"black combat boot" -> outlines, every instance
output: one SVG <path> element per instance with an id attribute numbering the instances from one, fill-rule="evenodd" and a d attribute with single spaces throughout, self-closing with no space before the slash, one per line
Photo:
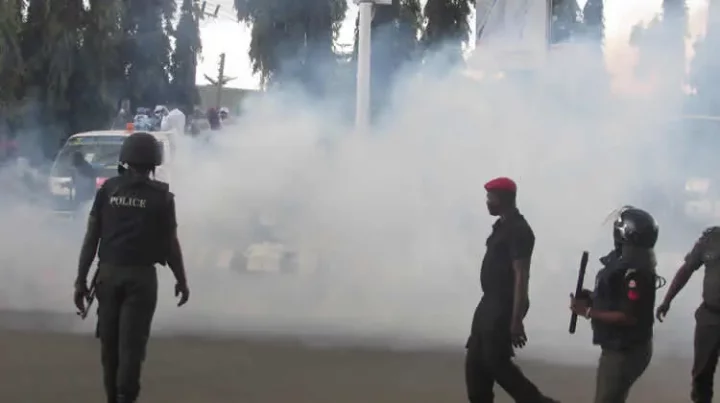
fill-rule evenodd
<path id="1" fill-rule="evenodd" d="M 135 398 L 131 398 L 128 396 L 119 394 L 116 399 L 114 403 L 135 403 L 136 401 L 136 399 Z"/>

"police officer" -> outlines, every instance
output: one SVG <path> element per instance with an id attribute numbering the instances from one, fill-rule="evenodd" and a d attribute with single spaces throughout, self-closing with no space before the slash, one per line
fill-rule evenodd
<path id="1" fill-rule="evenodd" d="M 154 264 L 169 265 L 176 278 L 175 294 L 180 297 L 179 307 L 187 302 L 189 295 L 181 250 L 177 236 L 174 197 L 167 184 L 151 179 L 151 175 L 162 160 L 162 148 L 152 134 L 140 132 L 130 135 L 123 143 L 120 155 L 119 176 L 107 180 L 96 194 L 80 256 L 74 296 L 75 304 L 80 311 L 84 311 L 88 291 L 86 280 L 97 249 L 99 262 L 96 286 L 98 302 L 98 333 L 100 338 L 105 389 L 108 403 L 134 403 L 139 395 L 141 370 L 157 298 L 157 274 Z"/>
<path id="2" fill-rule="evenodd" d="M 529 308 L 528 289 L 530 263 L 534 247 L 535 238 L 532 229 L 516 207 L 517 185 L 510 178 L 497 178 L 484 185 L 487 192 L 487 207 L 490 214 L 498 218 L 486 243 L 486 252 L 482 264 L 480 277 L 483 295 L 475 311 L 467 344 L 465 371 L 467 394 L 470 403 L 492 403 L 494 399 L 494 383 L 499 384 L 517 403 L 551 403 L 556 401 L 543 395 L 512 361 L 514 354 L 513 348 L 522 348 L 527 340 L 523 325 L 523 320 Z"/>
<path id="3" fill-rule="evenodd" d="M 705 230 L 686 257 L 684 262 L 678 270 L 662 303 L 658 308 L 656 313 L 658 320 L 662 321 L 670 309 L 672 301 L 687 283 L 694 272 L 704 265 L 705 269 L 703 282 L 702 303 L 695 313 L 696 324 L 694 342 L 694 360 L 692 372 L 692 385 L 691 400 L 696 403 L 711 403 L 713 395 L 713 381 L 720 351 L 720 227 L 712 227 Z"/>
<path id="4" fill-rule="evenodd" d="M 72 155 L 72 164 L 73 168 L 72 177 L 72 182 L 74 190 L 74 201 L 76 205 L 82 203 L 91 201 L 95 192 L 97 175 L 94 167 L 88 162 L 80 151 L 75 151 Z"/>
<path id="5" fill-rule="evenodd" d="M 658 238 L 658 226 L 652 216 L 644 210 L 628 206 L 620 210 L 613 227 L 615 249 L 600 260 L 605 267 L 598 272 L 594 291 L 585 290 L 576 298 L 571 294 L 571 310 L 580 316 L 591 320 L 593 331 L 593 343 L 600 346 L 602 351 L 597 372 L 595 403 L 624 403 L 633 384 L 644 373 L 652 357 L 653 317 L 657 281 L 654 247 Z"/>

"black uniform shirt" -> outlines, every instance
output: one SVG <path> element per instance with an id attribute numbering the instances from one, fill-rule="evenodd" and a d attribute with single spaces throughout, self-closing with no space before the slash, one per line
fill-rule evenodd
<path id="1" fill-rule="evenodd" d="M 706 230 L 697 241 L 690 252 L 686 256 L 685 261 L 688 267 L 693 270 L 697 270 L 704 265 L 705 269 L 702 294 L 703 304 L 698 311 L 696 315 L 706 323 L 711 322 L 720 324 L 720 227 L 711 227 Z"/>
<path id="2" fill-rule="evenodd" d="M 481 304 L 485 306 L 485 311 L 493 316 L 499 315 L 502 319 L 509 320 L 512 314 L 515 286 L 515 277 L 512 262 L 516 260 L 530 259 L 534 250 L 535 236 L 530 226 L 520 212 L 516 210 L 503 218 L 499 219 L 494 223 L 492 232 L 486 242 L 486 251 L 482 264 L 480 277 L 483 294 Z"/>
<path id="3" fill-rule="evenodd" d="M 656 276 L 652 259 L 650 255 L 631 259 L 623 257 L 618 257 L 613 253 L 600 260 L 606 266 L 598 272 L 593 297 L 593 309 L 608 311 L 623 311 L 637 321 L 632 325 L 612 325 L 596 320 L 592 320 L 593 332 L 593 343 L 609 349 L 621 350 L 652 340 L 652 328 L 654 321 L 654 310 L 656 290 Z"/>
<path id="4" fill-rule="evenodd" d="M 90 214 L 100 222 L 101 233 L 98 257 L 100 262 L 121 265 L 151 265 L 157 263 L 164 264 L 168 254 L 172 235 L 177 225 L 175 214 L 174 198 L 167 184 L 145 178 L 123 175 L 108 179 L 98 191 Z"/>

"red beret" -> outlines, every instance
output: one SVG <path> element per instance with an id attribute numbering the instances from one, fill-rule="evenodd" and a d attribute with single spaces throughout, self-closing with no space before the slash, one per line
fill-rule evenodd
<path id="1" fill-rule="evenodd" d="M 493 179 L 486 183 L 483 187 L 488 191 L 502 191 L 517 192 L 517 186 L 515 182 L 511 179 L 506 177 L 500 177 Z"/>

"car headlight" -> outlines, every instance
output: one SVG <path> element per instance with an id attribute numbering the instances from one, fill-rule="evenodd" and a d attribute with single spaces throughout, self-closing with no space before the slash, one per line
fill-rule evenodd
<path id="1" fill-rule="evenodd" d="M 692 178 L 687 180 L 685 184 L 685 191 L 689 192 L 700 193 L 707 193 L 710 187 L 710 180 L 705 178 Z"/>

